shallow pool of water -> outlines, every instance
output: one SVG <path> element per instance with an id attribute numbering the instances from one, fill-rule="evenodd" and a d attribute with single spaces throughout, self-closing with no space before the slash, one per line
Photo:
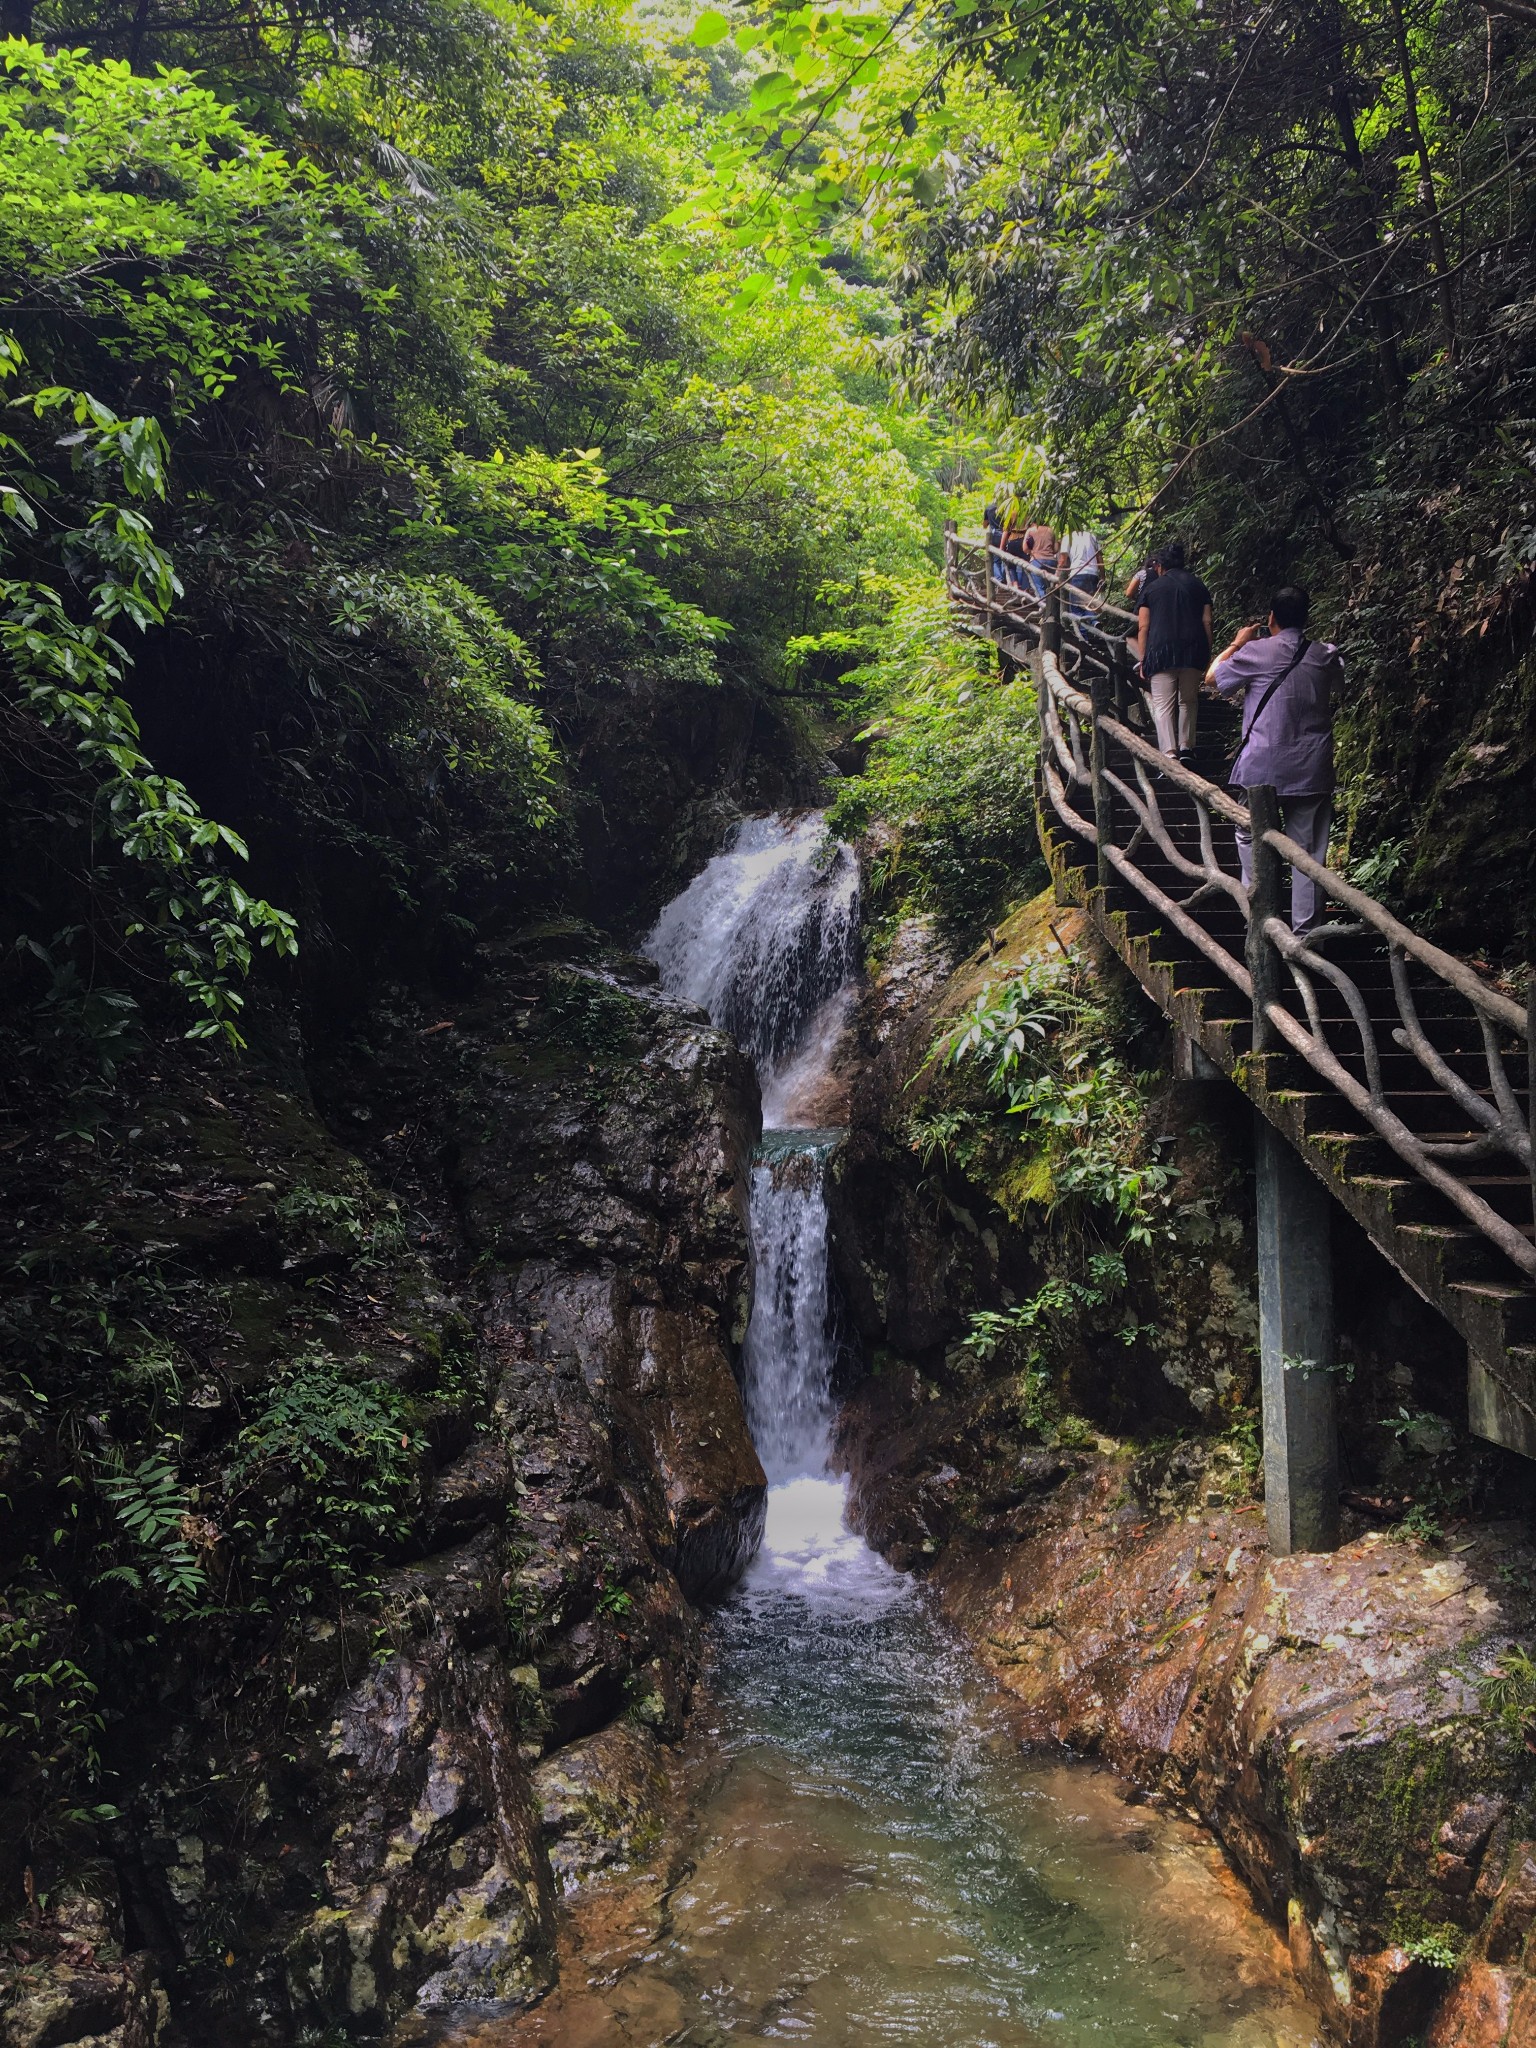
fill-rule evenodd
<path id="1" fill-rule="evenodd" d="M 1029 1757 L 1011 1731 L 1007 1708 L 913 1582 L 898 1576 L 842 1525 L 842 1484 L 805 1477 L 773 1489 L 765 1548 L 739 1592 L 718 1616 L 715 1670 L 692 1736 L 698 1770 L 684 1874 L 666 1896 L 613 1897 L 617 1915 L 590 1917 L 568 1956 L 562 1990 L 533 2013 L 472 2032 L 475 2048 L 613 2048 L 665 2042 L 708 2048 L 739 2041 L 806 2041 L 824 2048 L 913 2041 L 927 2048 L 1067 2048 L 1110 2042 L 1124 2048 L 1312 2048 L 1317 2030 L 1289 1975 L 1282 1947 L 1201 1832 L 1134 1803 L 1114 1777 L 1081 1764 Z"/>

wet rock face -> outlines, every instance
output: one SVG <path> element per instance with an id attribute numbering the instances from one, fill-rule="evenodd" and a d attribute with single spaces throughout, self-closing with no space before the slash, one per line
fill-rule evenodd
<path id="1" fill-rule="evenodd" d="M 919 920 L 904 924 L 861 997 L 856 1023 L 861 1069 L 852 1093 L 851 1128 L 828 1182 L 831 1237 L 840 1289 L 866 1354 L 918 1365 L 931 1380 L 955 1392 L 966 1376 L 955 1351 L 973 1312 L 997 1310 L 1034 1294 L 1054 1272 L 1075 1271 L 1052 1224 L 1048 1194 L 1034 1190 L 1017 1126 L 1001 1113 L 975 1070 L 945 1070 L 930 1058 L 936 1037 L 989 988 L 1089 943 L 1084 919 L 1044 894 L 1012 913 L 972 957 L 955 965 Z M 1168 1223 L 1154 1250 L 1129 1248 L 1125 1288 L 1099 1318 L 1080 1314 L 1075 1341 L 1053 1361 L 1065 1404 L 1106 1428 L 1164 1433 L 1212 1425 L 1252 1390 L 1257 1314 L 1249 1198 L 1209 1090 L 1173 1078 L 1145 1107 L 1156 1155 L 1177 1170 Z M 1107 961 L 1084 969 L 1100 996 L 1109 999 L 1118 969 Z"/>
<path id="2" fill-rule="evenodd" d="M 669 1786 L 656 1738 L 649 1730 L 631 1723 L 617 1722 L 556 1754 L 536 1769 L 533 1782 L 550 1863 L 557 1883 L 568 1891 L 598 1870 L 640 1860 L 654 1847 L 661 1829 Z"/>
<path id="3" fill-rule="evenodd" d="M 921 1385 L 892 1374 L 862 1390 L 846 1413 L 842 1442 L 862 1526 L 896 1562 L 930 1565 L 937 1596 L 1025 1708 L 1027 1731 L 1095 1754 L 1210 1823 L 1264 1905 L 1290 1927 L 1293 1956 L 1345 2040 L 1373 2048 L 1419 2036 L 1446 1999 L 1450 1964 L 1468 1953 L 1430 2040 L 1486 2048 L 1527 2038 L 1510 2027 L 1534 1994 L 1525 1973 L 1536 1920 L 1535 1776 L 1522 1732 L 1485 1710 L 1474 1677 L 1532 1623 L 1525 1581 L 1534 1562 L 1516 1527 L 1484 1527 L 1450 1552 L 1366 1531 L 1331 1556 L 1268 1557 L 1260 1510 L 1205 1499 L 1209 1465 L 1165 1452 L 1139 1458 L 1033 1449 L 997 1427 L 983 1403 L 916 1400 Z"/>
<path id="4" fill-rule="evenodd" d="M 746 1173 L 759 1119 L 754 1075 L 728 1040 L 654 990 L 644 966 L 597 952 L 550 960 L 559 932 L 487 957 L 477 989 L 446 1016 L 398 995 L 333 1064 L 277 1090 L 257 1072 L 207 1079 L 160 1062 L 152 1116 L 140 1099 L 80 1170 L 30 1193 L 63 1242 L 80 1215 L 131 1264 L 171 1270 L 146 1323 L 197 1506 L 193 1530 L 224 1613 L 217 1629 L 128 1606 L 103 1627 L 128 1642 L 157 1627 L 154 1659 L 119 1658 L 105 1746 L 121 1817 L 106 1828 L 115 1867 L 96 1881 L 101 1910 L 128 1920 L 113 1944 L 76 1942 L 50 1907 L 33 1976 L 1 2007 L 0 2042 L 51 2048 L 88 2040 L 150 2048 L 173 2016 L 189 2040 L 281 2042 L 329 2033 L 371 2039 L 410 2010 L 517 2006 L 546 1989 L 554 1967 L 553 1902 L 568 1867 L 618 1858 L 642 1822 L 598 1782 L 644 1788 L 646 1746 L 678 1734 L 699 1661 L 695 1601 L 727 1584 L 757 1543 L 766 1491 L 733 1376 L 747 1298 Z M 60 1465 L 44 1421 L 26 1417 L 10 1448 L 18 1498 L 41 1513 Z M 534 1777 L 547 1757 L 592 1796 L 556 1826 Z M 64 1848 L 39 1883 L 61 1895 L 89 1839 Z M 92 1661 L 93 1638 L 61 1618 L 54 1653 Z M 295 1454 L 263 1465 L 248 1446 L 278 1441 L 294 1401 Z M 99 1164 L 122 1156 L 121 1186 Z"/>
<path id="5" fill-rule="evenodd" d="M 157 2048 L 166 2037 L 170 2006 L 150 1955 L 125 1951 L 121 1916 L 116 1907 L 116 1885 L 109 1871 L 81 1872 L 81 1886 L 53 1903 L 47 1913 L 33 1912 L 8 1944 L 10 1971 L 0 2023 L 0 2042 L 7 2048 L 55 2048 L 55 2044 L 90 2041 L 116 2048 Z"/>

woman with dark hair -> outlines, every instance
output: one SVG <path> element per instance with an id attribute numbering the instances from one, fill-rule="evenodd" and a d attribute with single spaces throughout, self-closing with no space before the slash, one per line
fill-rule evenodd
<path id="1" fill-rule="evenodd" d="M 1010 499 L 1004 515 L 1005 524 L 1001 545 L 1005 553 L 1016 558 L 1019 566 L 1008 565 L 1008 581 L 1017 587 L 1024 588 L 1026 577 L 1025 565 L 1031 552 L 1032 526 L 1024 517 L 1018 499 Z"/>

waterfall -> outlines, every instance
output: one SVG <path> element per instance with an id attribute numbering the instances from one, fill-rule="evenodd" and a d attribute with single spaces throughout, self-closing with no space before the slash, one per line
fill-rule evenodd
<path id="1" fill-rule="evenodd" d="M 834 1056 L 848 1017 L 858 960 L 858 869 L 850 848 L 826 837 L 822 813 L 748 819 L 736 828 L 728 845 L 664 911 L 645 944 L 669 991 L 699 1003 L 754 1056 L 762 1087 L 766 1133 L 752 1170 L 750 1220 L 754 1272 L 753 1303 L 743 1351 L 744 1395 L 749 1424 L 771 1486 L 767 1546 L 773 1554 L 787 1514 L 804 1535 L 808 1506 L 822 1525 L 835 1504 L 834 1527 L 841 1533 L 842 1487 L 828 1478 L 834 1352 L 824 1177 L 839 1132 L 824 1128 Z"/>
<path id="2" fill-rule="evenodd" d="M 819 1053 L 823 1072 L 836 1042 L 838 1006 L 856 972 L 858 948 L 858 868 L 850 848 L 825 837 L 823 813 L 811 812 L 795 817 L 776 815 L 742 821 L 728 845 L 662 913 L 646 944 L 668 990 L 700 1005 L 754 1057 L 764 1089 L 766 1116 L 771 1116 L 774 1081 Z"/>
<path id="3" fill-rule="evenodd" d="M 752 1171 L 751 1226 L 756 1265 L 752 1308 L 744 1346 L 744 1379 L 748 1421 L 770 1485 L 825 1471 L 834 1357 L 828 1266 L 828 1226 L 823 1177 L 832 1142 L 796 1132 L 788 1144 L 779 1133 L 766 1140 Z"/>

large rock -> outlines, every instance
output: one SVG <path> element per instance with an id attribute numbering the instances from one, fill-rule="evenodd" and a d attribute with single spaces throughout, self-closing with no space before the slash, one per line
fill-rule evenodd
<path id="1" fill-rule="evenodd" d="M 380 1005 L 363 1039 L 317 1074 L 207 1073 L 167 1052 L 144 1090 L 125 1089 L 124 1128 L 61 1172 L 42 1144 L 0 1162 L 40 1241 L 77 1249 L 94 1285 L 165 1268 L 177 1283 L 135 1296 L 134 1383 L 181 1440 L 181 1476 L 198 1502 L 183 1524 L 222 1607 L 219 1622 L 147 1616 L 136 1596 L 88 1584 L 70 1601 L 32 1574 L 13 1598 L 52 1658 L 104 1671 L 101 1642 L 115 1643 L 105 1749 L 120 1818 L 105 1824 L 127 1905 L 188 2039 L 234 2043 L 377 2034 L 410 2009 L 513 2008 L 543 1994 L 554 1968 L 551 1845 L 531 1776 L 543 1758 L 609 1730 L 621 1750 L 677 1736 L 699 1662 L 696 1600 L 724 1587 L 757 1543 L 766 1492 L 734 1377 L 748 1291 L 747 1166 L 760 1118 L 752 1069 L 698 1014 L 660 997 L 644 964 L 607 955 L 582 932 L 555 928 L 500 947 L 448 1016 L 397 992 Z M 148 2048 L 165 2016 L 149 1962 L 115 1963 L 112 1978 L 48 1916 L 4 2019 L 18 2048 L 102 2039 Z M 328 1440 L 274 1481 L 239 1475 L 249 1429 L 270 1427 L 273 1401 L 302 1384 L 345 1404 L 359 1388 L 399 1427 L 405 1489 Z M 45 1530 L 64 1463 L 45 1408 L 0 1415 L 0 1449 L 22 1520 Z M 587 1863 L 621 1853 L 637 1823 L 597 1798 L 578 1826 Z M 97 1831 L 79 1822 L 37 1880 L 55 1898 Z M 7 1787 L 6 1877 L 35 1787 Z M 153 1627 L 153 1656 L 130 1650 Z"/>

